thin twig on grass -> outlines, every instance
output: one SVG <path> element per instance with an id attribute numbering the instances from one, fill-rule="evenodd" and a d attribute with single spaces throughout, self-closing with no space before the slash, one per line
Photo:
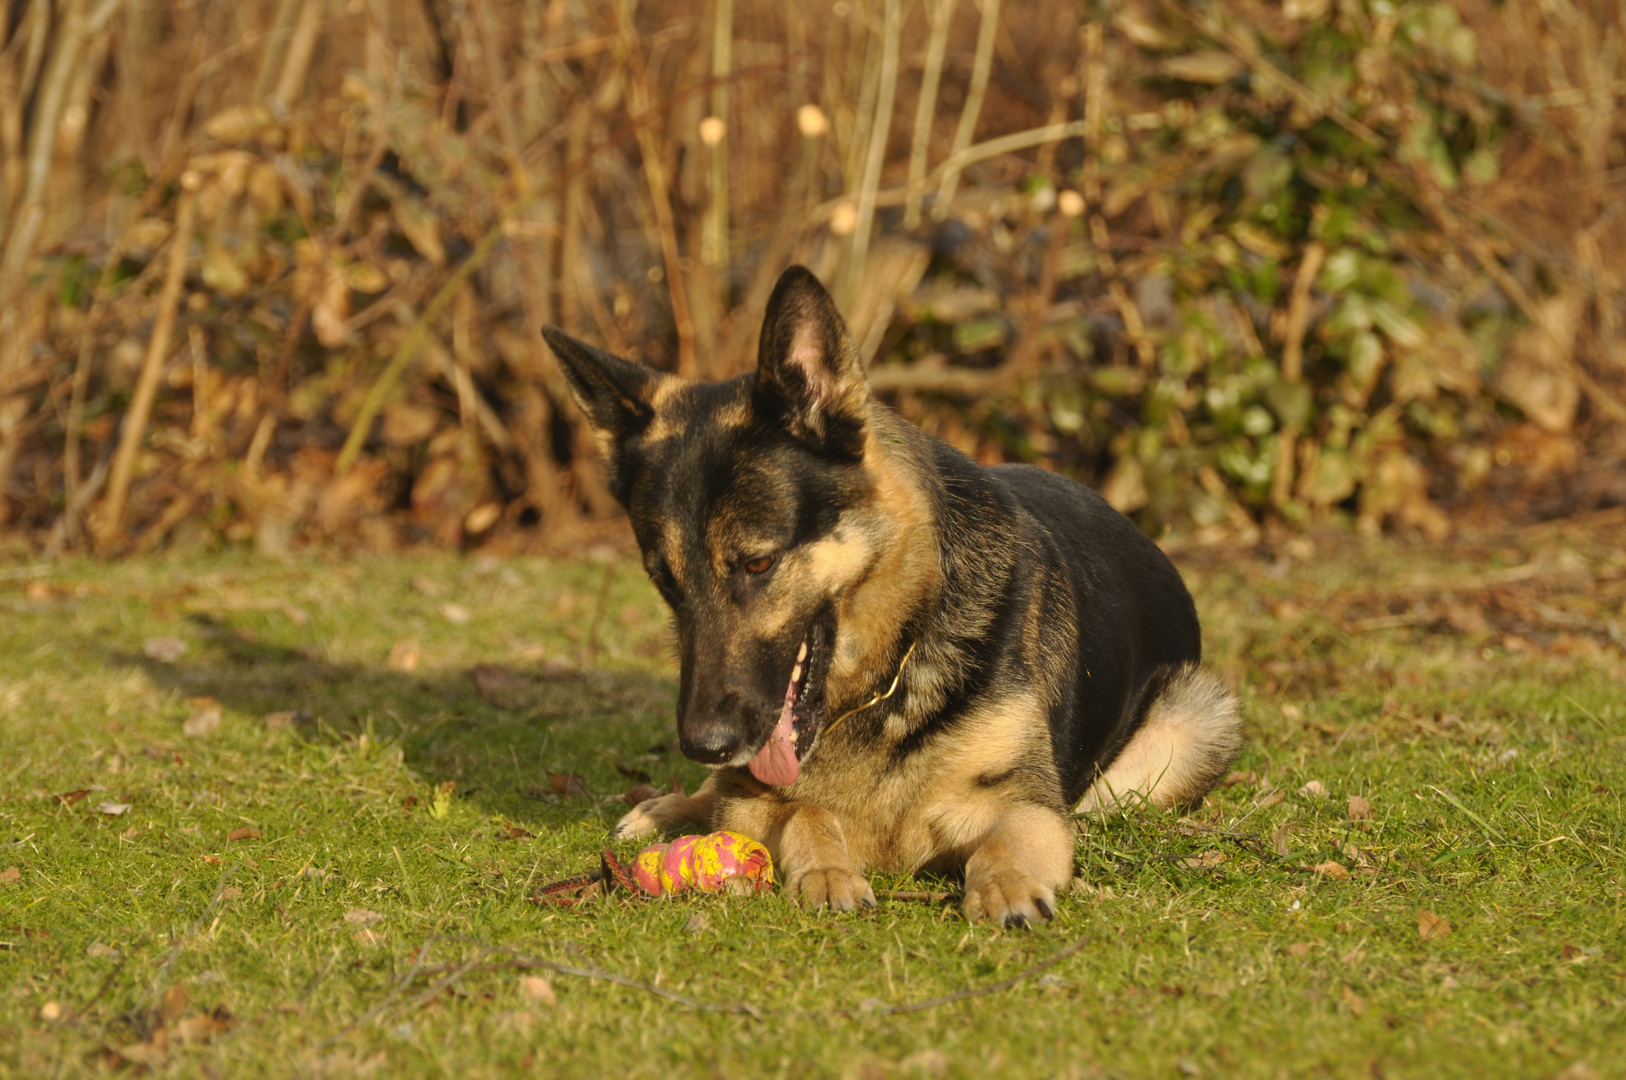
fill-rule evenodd
<path id="1" fill-rule="evenodd" d="M 384 1000 L 317 1044 L 314 1049 L 321 1050 L 331 1046 L 346 1035 L 386 1012 L 420 973 L 431 946 L 439 939 L 432 936 L 419 947 L 408 972 L 397 981 Z"/>
<path id="2" fill-rule="evenodd" d="M 419 1008 L 469 974 L 477 971 L 542 970 L 573 977 L 601 981 L 644 992 L 698 1012 L 746 1016 L 762 1021 L 770 1016 L 769 1011 L 746 1001 L 705 1001 L 641 980 L 600 969 L 565 964 L 499 947 L 480 948 L 473 957 L 458 963 L 425 968 L 422 962 L 434 942 L 461 940 L 434 936 L 419 947 L 413 966 L 395 985 L 385 999 L 318 1045 L 318 1049 L 327 1047 L 363 1025 L 390 1014 L 409 985 L 420 976 L 442 976 L 401 1008 Z M 858 1010 L 842 1009 L 830 1010 L 837 1015 L 883 1016 L 913 1013 L 1003 992 L 1031 979 L 1081 951 L 1091 940 L 1085 936 L 1015 975 L 995 983 L 918 1001 Z M 817 1010 L 807 1015 L 819 1015 L 825 1011 Z"/>
<path id="3" fill-rule="evenodd" d="M 697 1011 L 749 1016 L 755 1019 L 765 1019 L 765 1012 L 757 1006 L 744 1002 L 710 1002 L 698 1000 L 658 986 L 652 983 L 593 968 L 581 968 L 533 957 L 514 955 L 509 965 L 526 969 L 540 969 L 581 978 L 608 982 L 649 993 Z"/>
<path id="4" fill-rule="evenodd" d="M 876 890 L 876 898 L 903 901 L 915 901 L 933 904 L 946 902 L 951 899 L 955 898 L 958 894 L 946 891 L 910 890 Z"/>

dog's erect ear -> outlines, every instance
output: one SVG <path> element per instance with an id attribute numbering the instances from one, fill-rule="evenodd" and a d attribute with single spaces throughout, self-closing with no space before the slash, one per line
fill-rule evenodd
<path id="1" fill-rule="evenodd" d="M 783 425 L 790 434 L 822 453 L 854 459 L 862 456 L 871 398 L 865 370 L 834 302 L 817 278 L 803 266 L 793 266 L 782 274 L 767 305 L 760 341 L 754 405 L 762 420 Z"/>
<path id="2" fill-rule="evenodd" d="M 577 340 L 550 325 L 543 328 L 543 336 L 558 358 L 572 393 L 599 438 L 612 444 L 640 433 L 654 416 L 653 397 L 657 383 L 666 376 Z"/>

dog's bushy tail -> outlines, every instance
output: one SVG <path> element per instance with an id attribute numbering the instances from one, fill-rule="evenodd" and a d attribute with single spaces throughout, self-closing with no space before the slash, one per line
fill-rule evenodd
<path id="1" fill-rule="evenodd" d="M 1120 752 L 1108 763 L 1078 804 L 1078 813 L 1101 812 L 1147 802 L 1161 809 L 1196 805 L 1225 772 L 1241 745 L 1241 723 L 1238 702 L 1215 674 L 1197 664 L 1188 664 L 1174 672 L 1147 710 L 1144 721 Z"/>

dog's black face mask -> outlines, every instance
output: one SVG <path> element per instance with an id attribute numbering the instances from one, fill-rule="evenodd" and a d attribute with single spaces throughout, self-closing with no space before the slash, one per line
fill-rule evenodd
<path id="1" fill-rule="evenodd" d="M 827 715 L 827 682 L 837 638 L 837 598 L 875 556 L 876 538 L 843 514 L 863 507 L 872 492 L 864 461 L 871 398 L 865 374 L 831 298 L 809 271 L 795 266 L 782 276 L 767 307 L 756 372 L 722 383 L 694 384 L 656 372 L 576 341 L 550 326 L 543 331 L 605 455 L 612 491 L 629 512 L 649 575 L 675 614 L 681 662 L 678 726 L 683 753 L 700 762 L 748 766 L 763 783 L 790 785 Z"/>

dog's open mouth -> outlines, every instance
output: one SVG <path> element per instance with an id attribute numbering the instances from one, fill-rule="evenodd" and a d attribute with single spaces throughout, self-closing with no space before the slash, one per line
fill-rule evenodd
<path id="1" fill-rule="evenodd" d="M 760 782 L 775 786 L 787 786 L 795 782 L 799 774 L 800 760 L 811 746 L 819 726 L 819 710 L 815 688 L 823 681 L 823 627 L 815 625 L 801 643 L 787 687 L 781 713 L 766 742 L 750 760 L 747 767 Z"/>

